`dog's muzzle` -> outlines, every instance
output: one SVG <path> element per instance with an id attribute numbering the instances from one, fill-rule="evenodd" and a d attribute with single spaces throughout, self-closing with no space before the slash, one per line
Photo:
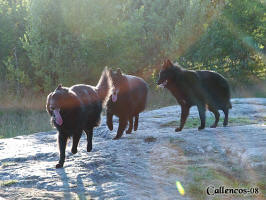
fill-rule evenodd
<path id="1" fill-rule="evenodd" d="M 168 80 L 163 81 L 160 85 L 159 83 L 159 87 L 165 88 L 168 82 Z"/>

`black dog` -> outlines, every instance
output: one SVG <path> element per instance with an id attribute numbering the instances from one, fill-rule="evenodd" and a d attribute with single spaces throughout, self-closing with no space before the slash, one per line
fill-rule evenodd
<path id="1" fill-rule="evenodd" d="M 73 137 L 73 143 L 71 152 L 74 154 L 77 153 L 77 146 L 83 131 L 84 130 L 87 136 L 87 151 L 90 152 L 92 147 L 93 128 L 99 125 L 103 102 L 104 102 L 106 97 L 108 97 L 109 87 L 109 80 L 107 74 L 108 69 L 105 69 L 102 74 L 100 79 L 96 87 L 93 86 L 80 84 L 81 85 L 75 85 L 69 88 L 59 85 L 54 92 L 50 93 L 47 97 L 46 110 L 51 116 L 51 121 L 53 125 L 57 128 L 58 132 L 58 139 L 60 154 L 60 158 L 59 162 L 56 166 L 56 168 L 62 168 L 65 160 L 65 151 L 68 138 Z"/>
<path id="2" fill-rule="evenodd" d="M 215 117 L 215 121 L 211 128 L 215 128 L 218 123 L 220 115 L 218 110 L 222 110 L 225 116 L 223 124 L 225 127 L 228 123 L 228 115 L 229 109 L 233 107 L 230 102 L 230 91 L 229 86 L 225 78 L 219 74 L 211 71 L 195 71 L 182 69 L 180 66 L 172 64 L 170 60 L 166 60 L 163 64 L 162 68 L 159 75 L 159 79 L 157 84 L 167 88 L 173 95 L 181 106 L 181 114 L 180 127 L 175 129 L 175 131 L 181 131 L 183 128 L 187 118 L 189 114 L 189 110 L 191 106 L 196 105 L 198 109 L 201 122 L 199 129 L 200 130 L 205 128 L 205 118 L 206 104 L 210 111 L 214 113 Z"/>
<path id="3" fill-rule="evenodd" d="M 115 72 L 110 69 L 109 74 L 113 87 L 112 94 L 109 98 L 107 105 L 107 124 L 109 129 L 113 131 L 113 115 L 119 116 L 119 126 L 116 137 L 113 139 L 119 139 L 122 135 L 127 125 L 129 120 L 129 127 L 126 133 L 129 134 L 132 132 L 133 126 L 133 117 L 135 117 L 134 127 L 134 131 L 136 131 L 138 127 L 139 113 L 145 109 L 147 99 L 148 87 L 146 82 L 142 79 L 138 77 L 129 75 L 125 75 L 121 73 L 120 68 Z"/>

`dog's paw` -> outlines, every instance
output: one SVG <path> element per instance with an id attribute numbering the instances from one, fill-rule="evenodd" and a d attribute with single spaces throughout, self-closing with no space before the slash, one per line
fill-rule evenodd
<path id="1" fill-rule="evenodd" d="M 92 149 L 92 145 L 88 145 L 87 148 L 87 152 L 90 152 Z"/>
<path id="2" fill-rule="evenodd" d="M 217 126 L 217 124 L 214 124 L 209 127 L 211 128 L 216 128 Z"/>
<path id="3" fill-rule="evenodd" d="M 179 127 L 175 129 L 175 132 L 179 132 L 183 129 Z"/>
<path id="4" fill-rule="evenodd" d="M 110 131 L 114 130 L 113 129 L 113 124 L 111 124 L 107 123 L 107 125 Z"/>
<path id="5" fill-rule="evenodd" d="M 121 138 L 119 137 L 117 137 L 117 136 L 113 138 L 113 140 L 117 140 Z"/>
<path id="6" fill-rule="evenodd" d="M 128 130 L 127 129 L 126 134 L 131 134 L 133 132 Z"/>
<path id="7" fill-rule="evenodd" d="M 63 164 L 58 163 L 56 166 L 56 168 L 62 168 L 63 166 Z"/>
<path id="8" fill-rule="evenodd" d="M 204 129 L 206 127 L 203 126 L 202 126 L 198 127 L 198 129 L 199 131 Z"/>
<path id="9" fill-rule="evenodd" d="M 72 154 L 76 154 L 77 153 L 77 149 L 73 149 L 73 147 L 71 150 Z"/>

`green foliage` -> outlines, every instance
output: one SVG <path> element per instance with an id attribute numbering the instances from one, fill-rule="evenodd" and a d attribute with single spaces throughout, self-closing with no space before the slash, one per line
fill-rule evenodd
<path id="1" fill-rule="evenodd" d="M 250 84 L 259 79 L 265 79 L 266 75 L 265 55 L 265 6 L 259 1 L 236 0 L 234 1 L 226 1 L 222 7 L 222 9 L 216 7 L 215 9 L 218 14 L 212 14 L 212 20 L 208 25 L 206 30 L 201 36 L 180 58 L 182 63 L 187 66 L 193 67 L 196 69 L 210 69 L 222 73 L 234 83 L 239 85 Z"/>
<path id="2" fill-rule="evenodd" d="M 28 72 L 27 67 L 28 62 L 21 43 L 19 38 L 25 33 L 26 19 L 27 13 L 27 1 L 25 0 L 9 1 L 5 0 L 1 0 L 0 3 L 0 79 L 5 81 L 9 83 L 9 88 L 18 90 L 22 85 L 26 86 L 28 82 L 28 78 L 27 76 Z"/>
<path id="3" fill-rule="evenodd" d="M 265 35 L 266 27 L 265 4 L 258 0 L 253 1 L 245 0 L 203 0 L 199 1 L 193 0 L 189 1 L 185 0 L 129 0 L 125 1 L 119 0 L 79 0 L 75 1 L 67 0 L 63 1 L 57 0 L 18 0 L 12 1 L 0 0 L 0 77 L 2 84 L 9 86 L 4 89 L 17 94 L 29 90 L 39 93 L 48 92 L 55 88 L 58 83 L 62 83 L 67 86 L 78 83 L 95 84 L 102 70 L 106 65 L 114 68 L 119 67 L 126 73 L 141 74 L 152 84 L 157 79 L 158 65 L 166 57 L 179 61 L 185 68 L 200 69 L 210 69 L 222 73 L 235 85 L 244 85 L 253 84 L 266 78 L 265 53 Z"/>
<path id="4" fill-rule="evenodd" d="M 256 120 L 252 120 L 246 117 L 239 117 L 235 118 L 231 118 L 229 119 L 229 123 L 231 127 L 234 126 L 239 126 L 251 124 L 255 124 L 258 123 L 261 119 Z M 200 119 L 196 118 L 188 118 L 188 120 L 187 120 L 184 128 L 197 128 L 200 124 Z M 172 121 L 159 125 L 162 127 L 176 127 L 180 124 L 179 123 L 178 121 Z M 207 117 L 206 120 L 206 127 L 210 127 L 213 123 L 215 120 L 213 116 L 211 117 Z M 219 121 L 219 122 L 218 126 L 222 126 L 222 123 L 224 119 L 222 116 Z"/>
<path id="5" fill-rule="evenodd" d="M 4 180 L 6 181 L 1 181 L 0 184 L 2 187 L 8 187 L 14 184 L 18 183 L 18 180 Z"/>

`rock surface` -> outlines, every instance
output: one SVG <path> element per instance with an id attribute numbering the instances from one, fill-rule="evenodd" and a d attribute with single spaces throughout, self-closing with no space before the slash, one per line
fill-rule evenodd
<path id="1" fill-rule="evenodd" d="M 120 140 L 111 140 L 116 135 L 117 125 L 117 118 L 113 132 L 109 132 L 105 124 L 105 117 L 102 118 L 102 125 L 95 129 L 92 152 L 86 152 L 86 139 L 84 134 L 80 142 L 77 154 L 72 155 L 70 151 L 72 141 L 69 142 L 66 152 L 66 161 L 63 169 L 54 169 L 58 159 L 57 135 L 55 131 L 38 133 L 27 136 L 20 136 L 13 138 L 0 140 L 0 198 L 13 199 L 133 199 L 195 199 L 194 190 L 190 183 L 196 183 L 201 181 L 196 179 L 195 170 L 204 168 L 218 171 L 229 180 L 238 180 L 239 176 L 244 176 L 245 181 L 250 184 L 266 183 L 266 99 L 260 98 L 249 98 L 247 99 L 232 99 L 233 107 L 230 111 L 229 118 L 248 118 L 252 124 L 247 125 L 235 126 L 221 127 L 222 121 L 218 122 L 220 126 L 214 129 L 209 128 L 199 131 L 195 128 L 185 129 L 181 132 L 176 133 L 173 126 L 165 126 L 168 122 L 175 121 L 179 125 L 180 111 L 180 106 L 171 106 L 142 113 L 140 119 L 139 130 L 129 135 L 124 133 Z M 235 199 L 264 199 L 265 184 L 259 188 L 260 194 L 250 197 L 236 196 Z M 186 191 L 186 195 L 181 197 L 176 188 L 175 182 L 180 180 Z M 222 177 L 221 182 L 214 180 L 208 180 L 205 186 L 220 183 L 227 184 Z M 198 117 L 198 113 L 195 107 L 191 110 L 189 118 Z M 208 111 L 207 116 L 212 115 Z"/>

